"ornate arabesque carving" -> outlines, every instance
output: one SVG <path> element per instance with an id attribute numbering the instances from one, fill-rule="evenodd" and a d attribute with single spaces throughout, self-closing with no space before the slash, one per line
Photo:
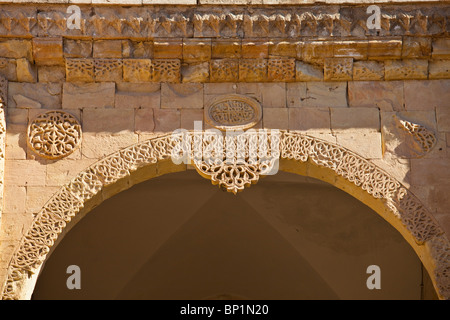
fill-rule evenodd
<path id="1" fill-rule="evenodd" d="M 199 150 L 194 150 L 193 160 L 203 175 L 226 187 L 233 186 L 229 191 L 241 191 L 241 187 L 256 182 L 255 177 L 264 173 L 262 168 L 250 168 L 251 163 L 240 163 L 234 161 L 234 166 L 224 166 L 220 168 L 221 174 L 215 175 L 214 168 L 202 166 L 206 159 L 213 155 L 216 147 L 223 152 L 223 144 L 204 138 L 202 132 L 193 131 L 159 136 L 118 151 L 95 163 L 80 173 L 51 198 L 38 214 L 22 240 L 9 265 L 7 280 L 2 295 L 2 299 L 18 299 L 31 274 L 37 272 L 44 261 L 51 248 L 66 226 L 78 213 L 86 202 L 93 197 L 105 187 L 114 183 L 142 167 L 164 160 L 170 161 L 171 157 L 185 155 L 185 147 L 198 145 L 199 139 L 203 139 L 200 145 L 205 146 L 206 156 L 198 154 Z M 304 162 L 309 161 L 315 165 L 333 170 L 336 174 L 351 182 L 376 198 L 382 199 L 391 210 L 394 217 L 398 218 L 411 233 L 419 244 L 425 244 L 435 265 L 433 276 L 438 290 L 442 297 L 450 299 L 450 243 L 439 226 L 428 211 L 414 195 L 398 181 L 369 161 L 346 149 L 329 142 L 295 132 L 279 131 L 279 140 L 268 140 L 278 144 L 279 158 Z M 261 159 L 270 152 L 271 148 L 256 148 Z M 180 145 L 180 141 L 191 141 L 193 145 L 189 143 Z M 272 149 L 276 149 L 273 144 L 268 144 Z M 247 182 L 242 181 L 243 176 Z"/>
<path id="2" fill-rule="evenodd" d="M 81 126 L 77 119 L 71 114 L 61 111 L 49 111 L 39 115 L 29 124 L 27 134 L 27 140 L 28 144 L 33 151 L 40 156 L 49 159 L 59 159 L 69 155 L 80 145 L 81 139 Z"/>
<path id="3" fill-rule="evenodd" d="M 437 140 L 435 134 L 424 126 L 396 117 L 395 118 L 400 128 L 412 139 L 412 145 L 418 156 L 423 156 L 432 150 L 436 144 Z"/>

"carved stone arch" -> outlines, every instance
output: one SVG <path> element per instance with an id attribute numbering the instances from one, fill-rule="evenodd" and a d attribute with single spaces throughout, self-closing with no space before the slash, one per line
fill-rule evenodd
<path id="1" fill-rule="evenodd" d="M 409 190 L 393 177 L 369 161 L 349 150 L 332 143 L 296 132 L 280 131 L 279 148 L 280 170 L 313 177 L 327 182 L 347 192 L 373 209 L 398 230 L 413 248 L 429 273 L 440 299 L 450 299 L 450 242 L 431 214 L 420 201 Z M 193 138 L 197 132 L 184 132 L 176 135 L 170 134 L 162 135 L 120 150 L 98 161 L 81 172 L 69 183 L 63 186 L 45 205 L 36 216 L 31 226 L 22 239 L 9 264 L 7 280 L 3 288 L 2 299 L 23 299 L 30 298 L 38 275 L 51 250 L 67 230 L 68 224 L 72 221 L 71 225 L 81 217 L 80 212 L 87 213 L 92 207 L 92 201 L 109 188 L 106 198 L 147 179 L 173 171 L 174 165 L 171 159 L 172 151 L 178 151 L 180 135 L 186 135 Z M 131 178 L 125 188 L 115 187 L 118 181 L 122 181 Z M 141 177 L 134 176 L 138 171 L 142 173 Z"/>

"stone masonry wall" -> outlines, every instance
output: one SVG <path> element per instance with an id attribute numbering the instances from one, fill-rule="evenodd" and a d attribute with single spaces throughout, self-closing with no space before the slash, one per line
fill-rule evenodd
<path id="1" fill-rule="evenodd" d="M 382 29 L 375 32 L 364 26 L 367 15 L 363 6 L 285 7 L 230 7 L 225 10 L 215 7 L 138 7 L 82 6 L 82 30 L 69 30 L 66 25 L 68 14 L 64 5 L 0 5 L 0 75 L 9 82 L 2 94 L 7 96 L 4 201 L 0 232 L 0 290 L 12 254 L 37 213 L 51 196 L 78 173 L 97 160 L 113 152 L 158 134 L 180 128 L 193 129 L 194 121 L 202 120 L 205 129 L 211 128 L 205 123 L 204 110 L 215 97 L 230 94 L 246 95 L 258 101 L 263 109 L 262 119 L 255 127 L 297 130 L 336 143 L 369 159 L 410 188 L 424 203 L 448 235 L 450 235 L 450 97 L 450 38 L 449 5 L 387 5 L 383 8 Z M 72 115 L 82 124 L 82 145 L 64 159 L 52 160 L 41 157 L 30 148 L 27 131 L 30 122 L 48 110 L 62 110 Z"/>

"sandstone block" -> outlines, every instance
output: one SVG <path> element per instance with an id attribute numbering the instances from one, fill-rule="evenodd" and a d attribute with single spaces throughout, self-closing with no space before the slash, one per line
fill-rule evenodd
<path id="1" fill-rule="evenodd" d="M 118 82 L 122 81 L 123 70 L 122 67 L 122 59 L 94 59 L 94 66 L 95 80 L 98 82 Z"/>
<path id="2" fill-rule="evenodd" d="M 46 182 L 46 186 L 59 187 L 69 182 L 79 173 L 90 166 L 95 160 L 93 159 L 74 160 L 70 159 L 63 159 L 58 161 L 47 164 Z M 29 193 L 29 201 L 33 201 L 35 203 L 39 200 L 39 196 L 33 194 L 39 190 L 36 188 L 32 188 L 35 190 L 31 190 L 30 186 L 28 189 Z M 44 191 L 48 188 L 46 188 L 42 191 Z"/>
<path id="3" fill-rule="evenodd" d="M 242 43 L 242 57 L 245 59 L 264 59 L 268 58 L 269 48 L 269 42 L 265 40 L 253 40 L 255 41 L 247 40 L 243 40 Z"/>
<path id="4" fill-rule="evenodd" d="M 446 79 L 450 78 L 450 60 L 437 60 L 435 61 L 430 61 L 429 64 L 429 79 Z"/>
<path id="5" fill-rule="evenodd" d="M 19 132 L 9 131 L 6 132 L 5 155 L 5 160 L 25 160 L 26 158 L 27 143 L 26 140 L 26 132 Z"/>
<path id="6" fill-rule="evenodd" d="M 64 65 L 63 54 L 63 42 L 62 38 L 33 38 L 33 55 L 35 63 L 39 65 Z"/>
<path id="7" fill-rule="evenodd" d="M 24 58 L 32 61 L 32 44 L 30 40 L 7 40 L 3 41 L 0 41 L 0 57 L 20 59 Z"/>
<path id="8" fill-rule="evenodd" d="M 431 38 L 421 37 L 422 38 L 416 37 L 404 37 L 403 39 L 402 58 L 429 58 L 431 55 Z"/>
<path id="9" fill-rule="evenodd" d="M 209 75 L 210 69 L 209 62 L 202 62 L 200 63 L 184 64 L 181 68 L 181 72 L 182 82 L 198 82 L 200 83 L 209 81 Z"/>
<path id="10" fill-rule="evenodd" d="M 84 84 L 64 83 L 63 90 L 62 105 L 63 109 L 71 109 L 96 108 L 113 107 L 115 98 L 115 83 L 94 83 Z"/>
<path id="11" fill-rule="evenodd" d="M 46 203 L 52 196 L 54 194 L 60 189 L 60 185 L 57 187 L 52 187 L 46 186 L 45 188 L 39 187 L 27 187 L 26 204 L 26 213 L 36 214 L 41 210 Z M 67 182 L 71 180 L 68 178 Z"/>
<path id="12" fill-rule="evenodd" d="M 173 84 L 169 84 L 163 83 L 161 86 L 161 108 L 203 108 L 203 85 L 194 83 Z"/>
<path id="13" fill-rule="evenodd" d="M 154 56 L 153 42 L 149 41 L 140 41 L 122 40 L 122 54 L 123 58 L 152 59 Z"/>
<path id="14" fill-rule="evenodd" d="M 241 58 L 241 40 L 229 39 L 216 39 L 212 40 L 211 47 L 211 59 L 237 59 Z"/>
<path id="15" fill-rule="evenodd" d="M 36 82 L 37 80 L 37 75 L 36 68 L 30 64 L 30 63 L 26 58 L 16 59 L 16 64 L 17 80 L 20 82 Z"/>
<path id="16" fill-rule="evenodd" d="M 183 44 L 182 40 L 174 39 L 165 39 L 159 38 L 154 41 L 153 47 L 154 51 L 154 58 L 156 59 L 160 58 L 161 59 L 183 59 Z"/>
<path id="17" fill-rule="evenodd" d="M 387 60 L 385 63 L 385 79 L 388 80 L 417 79 L 427 79 L 428 75 L 428 60 L 408 59 L 410 60 Z"/>
<path id="18" fill-rule="evenodd" d="M 286 83 L 261 83 L 262 101 L 262 106 L 265 108 L 286 108 Z"/>
<path id="19" fill-rule="evenodd" d="M 239 81 L 244 82 L 262 82 L 267 81 L 268 71 L 268 61 L 265 59 L 240 59 L 239 62 Z"/>
<path id="20" fill-rule="evenodd" d="M 369 40 L 368 47 L 368 59 L 397 59 L 401 58 L 402 50 L 402 39 L 397 39 L 399 40 L 393 39 L 395 40 Z"/>
<path id="21" fill-rule="evenodd" d="M 211 82 L 237 82 L 239 79 L 239 60 L 231 59 L 214 59 L 210 61 L 210 76 Z"/>
<path id="22" fill-rule="evenodd" d="M 65 67 L 61 66 L 40 66 L 38 69 L 38 81 L 41 82 L 49 83 L 64 82 L 65 78 Z"/>
<path id="23" fill-rule="evenodd" d="M 305 108 L 289 108 L 289 130 L 309 131 L 324 132 L 329 132 L 331 124 L 330 123 L 330 113 L 329 108 Z"/>
<path id="24" fill-rule="evenodd" d="M 306 98 L 307 94 L 307 84 L 303 82 L 304 83 L 287 83 L 286 86 L 287 91 L 286 94 L 287 103 L 287 107 L 291 108 L 294 107 L 299 107 L 303 106 L 303 102 Z"/>
<path id="25" fill-rule="evenodd" d="M 10 82 L 8 86 L 8 108 L 17 108 L 16 99 L 14 99 L 14 96 L 21 96 L 41 104 L 42 108 L 49 109 L 61 109 L 61 98 L 62 88 L 61 84 L 55 83 L 18 83 Z M 39 104 L 32 103 L 36 106 Z"/>
<path id="26" fill-rule="evenodd" d="M 268 59 L 268 80 L 276 82 L 289 82 L 294 80 L 296 73 L 295 68 L 296 64 L 295 59 L 281 58 L 275 59 Z"/>
<path id="27" fill-rule="evenodd" d="M 306 62 L 316 63 L 323 64 L 323 59 L 330 58 L 334 56 L 334 50 L 332 42 L 328 41 L 305 41 L 303 47 L 302 56 L 302 60 Z"/>
<path id="28" fill-rule="evenodd" d="M 362 107 L 366 108 L 377 107 L 384 111 L 400 111 L 404 109 L 404 98 L 403 81 L 391 81 L 387 82 L 379 81 L 358 81 L 356 82 L 348 82 L 348 101 L 350 107 Z"/>
<path id="29" fill-rule="evenodd" d="M 121 149 L 132 145 L 138 143 L 138 135 L 134 133 L 130 133 L 116 134 L 113 135 L 109 134 L 106 135 L 87 132 L 83 134 L 82 149 L 82 153 L 83 159 L 98 159 L 110 154 Z"/>
<path id="30" fill-rule="evenodd" d="M 149 82 L 151 79 L 151 71 L 152 65 L 150 59 L 123 59 L 123 80 L 127 82 Z"/>
<path id="31" fill-rule="evenodd" d="M 25 133 L 27 128 L 28 122 L 28 109 L 8 108 L 6 112 L 6 122 L 8 130 L 8 131 Z"/>
<path id="32" fill-rule="evenodd" d="M 282 129 L 286 130 L 289 129 L 289 109 L 287 108 L 265 108 L 263 111 L 263 127 L 269 129 Z"/>
<path id="33" fill-rule="evenodd" d="M 7 186 L 4 191 L 4 213 L 18 213 L 20 214 L 25 212 L 26 208 L 26 187 L 22 186 Z"/>
<path id="34" fill-rule="evenodd" d="M 106 133 L 119 133 L 122 131 L 134 132 L 134 109 L 97 108 L 88 108 L 83 111 L 83 132 Z"/>
<path id="35" fill-rule="evenodd" d="M 307 94 L 302 104 L 306 107 L 347 107 L 347 82 L 307 82 Z"/>
<path id="36" fill-rule="evenodd" d="M 367 132 L 363 133 L 359 132 L 344 132 L 342 133 L 337 133 L 336 135 L 338 144 L 346 148 L 355 152 L 361 156 L 367 159 L 382 159 L 382 144 L 381 133 L 377 132 Z"/>
<path id="37" fill-rule="evenodd" d="M 331 108 L 331 129 L 336 132 L 341 131 L 380 131 L 380 116 L 378 108 Z"/>
<path id="38" fill-rule="evenodd" d="M 446 38 L 438 38 L 433 40 L 432 47 L 432 57 L 437 59 L 450 58 L 450 39 Z"/>
<path id="39" fill-rule="evenodd" d="M 122 58 L 122 41 L 120 40 L 98 40 L 93 42 L 93 57 L 96 58 Z"/>
<path id="40" fill-rule="evenodd" d="M 199 109 L 181 109 L 180 112 L 180 118 L 181 128 L 188 130 L 194 130 L 194 125 L 196 121 L 200 121 L 204 124 L 203 118 L 203 114 L 204 114 L 203 110 Z"/>
<path id="41" fill-rule="evenodd" d="M 302 43 L 297 41 L 292 41 L 276 40 L 270 42 L 268 49 L 269 58 L 287 58 L 302 59 Z"/>
<path id="42" fill-rule="evenodd" d="M 433 186 L 446 185 L 450 180 L 450 162 L 446 159 L 411 159 L 411 183 L 416 186 Z"/>
<path id="43" fill-rule="evenodd" d="M 303 61 L 296 61 L 296 80 L 299 81 L 323 81 L 324 77 L 324 75 L 323 68 L 310 64 L 302 62 Z"/>
<path id="44" fill-rule="evenodd" d="M 35 101 L 24 96 L 19 94 L 15 95 L 14 94 L 13 98 L 16 104 L 16 108 L 33 109 L 40 109 L 42 106 L 39 102 Z"/>
<path id="45" fill-rule="evenodd" d="M 353 58 L 326 58 L 324 61 L 324 80 L 329 81 L 347 81 L 352 79 L 353 73 Z"/>
<path id="46" fill-rule="evenodd" d="M 358 61 L 353 63 L 353 80 L 384 80 L 384 64 L 376 61 L 372 61 Z"/>
<path id="47" fill-rule="evenodd" d="M 80 40 L 64 39 L 63 50 L 64 48 L 64 57 L 67 58 L 87 58 L 92 57 L 92 51 L 93 45 L 92 41 L 88 40 Z"/>
<path id="48" fill-rule="evenodd" d="M 450 108 L 446 107 L 441 107 L 437 108 L 437 122 L 439 131 L 444 132 L 450 132 Z"/>
<path id="49" fill-rule="evenodd" d="M 175 130 L 180 128 L 181 124 L 180 111 L 176 110 L 164 109 L 154 109 L 155 128 L 154 131 L 157 132 L 171 132 Z"/>
<path id="50" fill-rule="evenodd" d="M 115 95 L 115 108 L 129 108 L 133 109 L 146 108 L 160 108 L 160 84 L 150 83 L 117 83 L 117 91 Z"/>
<path id="51" fill-rule="evenodd" d="M 86 59 L 82 58 L 78 59 L 66 58 L 66 80 L 69 82 L 92 82 L 95 80 L 94 63 L 94 59 Z"/>
<path id="52" fill-rule="evenodd" d="M 207 61 L 211 59 L 211 39 L 184 39 L 183 44 L 183 61 L 188 63 L 204 61 Z"/>
<path id="53" fill-rule="evenodd" d="M 146 108 L 142 109 L 139 109 L 135 110 L 135 132 L 139 134 L 144 134 L 153 132 L 155 128 L 154 111 L 152 108 Z"/>
<path id="54" fill-rule="evenodd" d="M 5 183 L 9 186 L 45 186 L 46 169 L 46 165 L 34 160 L 10 160 L 5 162 Z"/>
<path id="55" fill-rule="evenodd" d="M 354 59 L 363 60 L 367 59 L 368 49 L 368 41 L 334 41 L 333 46 L 334 58 L 350 58 Z"/>
<path id="56" fill-rule="evenodd" d="M 433 110 L 438 107 L 448 108 L 450 99 L 450 80 L 444 80 L 412 81 L 404 81 L 404 93 L 406 110 Z"/>
<path id="57" fill-rule="evenodd" d="M 1 58 L 0 59 L 0 75 L 7 79 L 9 81 L 17 81 L 16 61 L 15 59 Z"/>

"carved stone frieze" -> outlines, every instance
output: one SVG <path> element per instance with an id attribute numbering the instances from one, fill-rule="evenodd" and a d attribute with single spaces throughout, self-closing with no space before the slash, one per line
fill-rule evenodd
<path id="1" fill-rule="evenodd" d="M 82 136 L 81 126 L 77 119 L 71 114 L 61 111 L 49 111 L 39 115 L 29 124 L 27 134 L 27 141 L 30 148 L 37 154 L 42 157 L 49 159 L 59 159 L 70 155 L 80 144 Z"/>

